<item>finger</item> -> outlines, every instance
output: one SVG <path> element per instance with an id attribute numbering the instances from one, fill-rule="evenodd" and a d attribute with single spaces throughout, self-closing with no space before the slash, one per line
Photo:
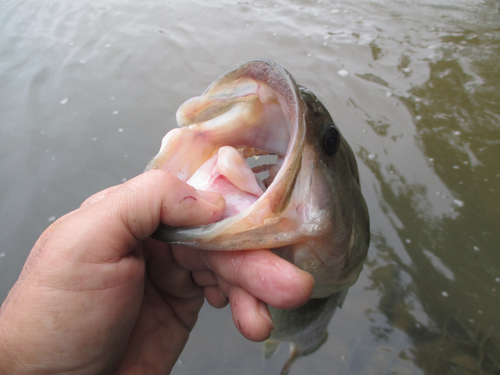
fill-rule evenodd
<path id="1" fill-rule="evenodd" d="M 229 302 L 228 297 L 228 293 L 224 293 L 221 289 L 219 285 L 220 282 L 227 284 L 224 280 L 216 277 L 212 271 L 205 270 L 201 271 L 192 271 L 192 277 L 196 284 L 204 287 L 204 294 L 207 301 L 210 305 L 216 308 L 221 308 L 226 306 Z"/>
<path id="2" fill-rule="evenodd" d="M 197 283 L 195 284 L 202 286 L 202 287 L 211 286 L 217 286 L 218 284 L 217 280 L 215 276 L 212 271 L 207 270 L 203 270 L 201 271 L 193 271 L 191 272 L 193 280 Z"/>
<path id="3" fill-rule="evenodd" d="M 221 308 L 225 307 L 228 303 L 229 301 L 228 297 L 224 294 L 218 286 L 208 286 L 204 288 L 204 292 L 205 298 L 209 304 L 213 307 L 217 308 Z"/>
<path id="4" fill-rule="evenodd" d="M 170 226 L 182 226 L 207 224 L 218 220 L 222 214 L 225 203 L 224 198 L 216 193 L 198 191 L 169 173 L 159 170 L 154 170 L 141 175 L 123 184 L 110 195 L 89 207 L 89 209 L 101 210 L 113 219 L 120 218 L 126 229 L 137 239 L 142 240 L 150 236 L 161 222 Z M 126 217 L 121 213 L 126 212 Z"/>
<path id="5" fill-rule="evenodd" d="M 109 195 L 111 194 L 115 191 L 120 188 L 120 185 L 116 186 L 113 186 L 96 193 L 88 198 L 81 204 L 80 208 L 84 208 L 98 202 L 99 201 L 105 198 Z"/>
<path id="6" fill-rule="evenodd" d="M 172 252 L 178 264 L 183 267 L 192 271 L 203 271 L 210 270 L 209 266 L 205 257 L 206 255 L 204 250 L 197 249 L 183 245 L 176 245 L 172 244 L 171 247 Z"/>
<path id="7" fill-rule="evenodd" d="M 197 225 L 209 223 L 219 219 L 225 204 L 224 199 L 216 193 L 199 192 L 195 189 L 167 172 L 157 170 L 145 173 L 116 187 L 106 190 L 90 199 L 73 215 L 59 225 L 59 232 L 66 244 L 71 243 L 67 247 L 73 257 L 81 256 L 72 250 L 78 247 L 85 256 L 93 256 L 98 258 L 86 260 L 100 262 L 120 258 L 131 252 L 136 246 L 138 241 L 146 239 L 151 235 L 161 222 L 173 226 Z M 103 252 L 88 251 L 90 248 L 108 249 Z M 76 222 L 70 219 L 74 218 Z"/>
<path id="8" fill-rule="evenodd" d="M 273 324 L 272 319 L 266 304 L 252 296 L 243 288 L 234 286 L 230 289 L 229 296 L 233 320 L 234 323 L 243 336 L 252 341 L 261 341 L 267 339 L 270 335 L 273 328 Z"/>
<path id="9" fill-rule="evenodd" d="M 278 308 L 291 308 L 298 307 L 306 302 L 310 297 L 314 283 L 314 279 L 311 275 L 273 253 L 267 250 L 231 251 L 212 251 L 196 249 L 181 245 L 171 245 L 172 252 L 178 264 L 182 267 L 193 271 L 212 270 L 214 274 L 218 275 L 218 282 L 224 294 L 228 295 L 229 285 L 233 284 L 243 287 L 264 301 Z M 221 284 L 221 280 L 227 281 L 227 287 Z"/>
<path id="10" fill-rule="evenodd" d="M 209 269 L 232 285 L 240 286 L 258 299 L 278 308 L 293 308 L 301 306 L 310 298 L 314 284 L 314 278 L 308 273 L 276 255 L 268 250 L 258 250 L 225 252 L 197 250 L 179 246 L 171 246 L 174 256 L 179 265 L 184 268 L 194 270 Z"/>
<path id="11" fill-rule="evenodd" d="M 195 298 L 203 295 L 203 287 L 197 284 L 191 276 L 191 272 L 180 267 L 175 261 L 168 245 L 148 238 L 145 246 L 148 250 L 147 258 L 147 273 L 151 282 L 157 289 L 166 294 L 178 298 Z"/>

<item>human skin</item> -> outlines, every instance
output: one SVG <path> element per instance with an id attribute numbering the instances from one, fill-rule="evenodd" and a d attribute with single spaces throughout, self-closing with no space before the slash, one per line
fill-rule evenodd
<path id="1" fill-rule="evenodd" d="M 206 251 L 170 245 L 149 238 L 160 222 L 172 226 L 183 226 L 207 224 L 218 220 L 225 206 L 224 199 L 218 194 L 198 191 L 166 172 L 157 170 L 145 173 L 123 184 L 99 192 L 85 201 L 80 208 L 60 218 L 43 233 L 34 246 L 17 281 L 0 309 L 0 374 L 165 374 L 170 372 L 186 343 L 205 299 L 214 307 L 223 307 L 230 301 L 233 320 L 239 331 L 248 339 L 258 341 L 267 339 L 273 327 L 267 304 L 280 308 L 295 308 L 306 302 L 311 294 L 314 281 L 312 276 L 266 250 L 226 252 Z"/>

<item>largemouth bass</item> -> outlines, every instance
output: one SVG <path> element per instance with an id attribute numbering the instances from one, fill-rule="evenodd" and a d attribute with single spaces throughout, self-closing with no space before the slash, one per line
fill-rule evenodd
<path id="1" fill-rule="evenodd" d="M 292 76 L 285 69 L 270 61 L 256 60 L 245 63 L 226 73 L 212 83 L 201 96 L 192 98 L 179 107 L 176 117 L 180 127 L 167 133 L 158 152 L 145 169 L 164 169 L 198 189 L 220 192 L 226 198 L 226 210 L 222 220 L 209 225 L 186 228 L 159 227 L 153 237 L 166 242 L 183 244 L 202 249 L 230 251 L 267 248 L 314 276 L 315 282 L 312 298 L 304 307 L 292 310 L 270 309 L 275 326 L 270 340 L 266 343 L 265 356 L 271 356 L 280 341 L 292 342 L 292 353 L 282 372 L 286 373 L 295 358 L 308 354 L 319 348 L 326 338 L 326 328 L 336 307 L 341 304 L 349 287 L 357 280 L 367 253 L 370 237 L 368 210 L 360 189 L 358 169 L 354 154 L 326 109 L 311 91 L 296 84 Z M 272 162 L 249 167 L 246 158 L 274 155 Z"/>

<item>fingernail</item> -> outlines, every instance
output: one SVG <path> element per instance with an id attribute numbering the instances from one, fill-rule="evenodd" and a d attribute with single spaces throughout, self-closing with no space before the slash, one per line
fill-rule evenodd
<path id="1" fill-rule="evenodd" d="M 219 206 L 224 204 L 225 203 L 225 199 L 224 198 L 221 194 L 209 191 L 203 190 L 197 190 L 197 193 L 205 200 L 211 203 Z"/>
<path id="2" fill-rule="evenodd" d="M 312 281 L 313 287 L 315 284 L 315 280 L 313 276 L 308 272 L 303 270 L 296 266 L 295 267 L 295 271 L 298 277 L 303 275 L 310 279 Z"/>
<path id="3" fill-rule="evenodd" d="M 271 330 L 274 328 L 274 324 L 268 308 L 266 304 L 262 302 L 260 302 L 258 311 L 260 316 L 264 317 L 268 322 Z"/>
<path id="4" fill-rule="evenodd" d="M 221 298 L 221 301 L 223 301 L 223 304 L 226 305 L 229 303 L 229 298 L 224 294 L 220 288 L 219 286 L 217 289 L 220 294 Z"/>
<path id="5" fill-rule="evenodd" d="M 313 287 L 315 284 L 315 279 L 313 275 L 306 271 L 304 271 L 300 270 L 303 272 L 309 277 L 312 282 Z"/>

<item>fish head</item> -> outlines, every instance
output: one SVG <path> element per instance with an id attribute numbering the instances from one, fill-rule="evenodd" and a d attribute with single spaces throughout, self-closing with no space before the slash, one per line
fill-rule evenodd
<path id="1" fill-rule="evenodd" d="M 298 86 L 301 98 L 306 107 L 304 118 L 306 133 L 302 156 L 301 166 L 291 200 L 301 223 L 300 230 L 295 243 L 273 251 L 314 276 L 316 283 L 313 293 L 313 298 L 323 298 L 348 288 L 357 280 L 366 256 L 370 239 L 369 216 L 365 201 L 361 193 L 358 168 L 353 151 L 334 122 L 329 112 L 313 93 L 302 86 Z"/>
<path id="2" fill-rule="evenodd" d="M 369 238 L 369 223 L 367 207 L 360 190 L 357 165 L 353 152 L 323 105 L 312 92 L 299 85 L 285 69 L 268 60 L 254 60 L 241 65 L 217 79 L 201 96 L 190 99 L 179 107 L 176 117 L 180 128 L 172 130 L 164 137 L 160 151 L 145 169 L 164 169 L 199 189 L 217 191 L 226 198 L 226 211 L 222 220 L 208 225 L 186 228 L 172 228 L 161 225 L 153 236 L 165 242 L 183 244 L 203 249 L 232 251 L 255 249 L 269 249 L 312 274 L 316 282 L 313 292 L 313 298 L 322 298 L 347 288 L 357 279 L 368 248 Z M 244 159 L 262 155 L 276 155 L 276 163 L 249 167 Z M 263 171 L 270 175 L 262 180 L 255 175 Z"/>

